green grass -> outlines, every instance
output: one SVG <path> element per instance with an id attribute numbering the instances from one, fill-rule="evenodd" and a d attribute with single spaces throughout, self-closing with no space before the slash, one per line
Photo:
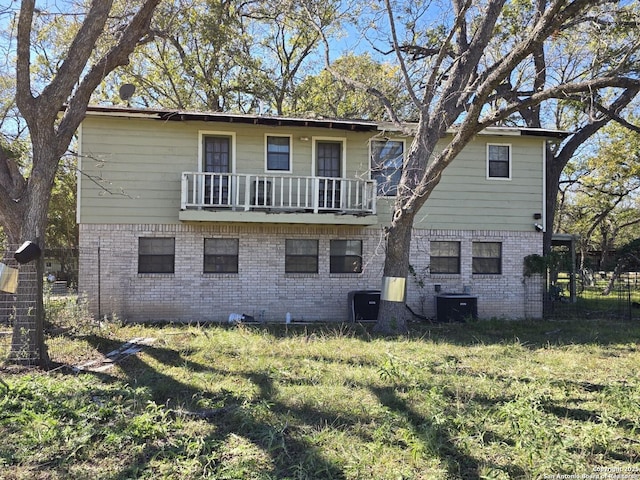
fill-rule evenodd
<path id="1" fill-rule="evenodd" d="M 372 336 L 366 328 L 339 326 L 310 327 L 184 326 L 148 327 L 111 324 L 68 331 L 49 340 L 50 354 L 60 367 L 51 372 L 0 370 L 0 376 L 11 386 L 8 391 L 0 385 L 0 478 L 85 479 L 171 478 L 188 479 L 405 479 L 542 478 L 546 475 L 598 473 L 599 469 L 623 468 L 640 479 L 640 321 L 583 320 L 519 322 L 493 320 L 464 324 L 416 325 L 409 336 L 389 339 Z M 73 365 L 113 350 L 126 340 L 141 336 L 157 338 L 154 344 L 105 373 L 74 373 L 64 365 Z"/>

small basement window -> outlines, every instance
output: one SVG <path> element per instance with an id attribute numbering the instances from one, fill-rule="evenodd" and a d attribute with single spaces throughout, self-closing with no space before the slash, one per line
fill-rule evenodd
<path id="1" fill-rule="evenodd" d="M 219 238 L 204 238 L 204 260 L 203 273 L 238 273 L 239 243 L 239 239 Z"/>
<path id="2" fill-rule="evenodd" d="M 460 241 L 432 241 L 430 244 L 430 273 L 435 274 L 460 274 Z"/>
<path id="3" fill-rule="evenodd" d="M 362 273 L 362 240 L 330 240 L 330 273 Z"/>
<path id="4" fill-rule="evenodd" d="M 502 244 L 499 242 L 473 242 L 472 249 L 472 274 L 501 274 L 502 254 Z"/>
<path id="5" fill-rule="evenodd" d="M 175 263 L 175 238 L 139 237 L 138 262 L 138 273 L 174 273 Z"/>
<path id="6" fill-rule="evenodd" d="M 285 273 L 318 273 L 318 240 L 296 239 L 287 239 L 285 247 Z"/>

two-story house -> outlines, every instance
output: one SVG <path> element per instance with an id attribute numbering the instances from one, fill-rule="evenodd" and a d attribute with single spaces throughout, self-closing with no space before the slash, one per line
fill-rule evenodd
<path id="1" fill-rule="evenodd" d="M 388 225 L 405 154 L 412 140 L 391 127 L 373 122 L 106 107 L 90 107 L 79 133 L 80 157 L 78 195 L 78 221 L 80 225 L 79 290 L 87 296 L 91 312 L 136 321 L 225 321 L 233 314 L 246 314 L 265 321 L 284 321 L 288 312 L 295 321 L 346 321 L 350 291 L 380 289 L 385 251 L 383 228 Z M 516 318 L 542 316 L 541 286 L 523 277 L 523 258 L 529 254 L 542 254 L 542 233 L 536 224 L 544 225 L 544 192 L 545 143 L 559 136 L 560 132 L 498 127 L 481 132 L 445 172 L 442 180 L 415 221 L 411 254 L 412 277 L 407 280 L 407 305 L 427 318 L 435 317 L 436 292 L 465 292 L 477 297 L 478 316 Z"/>

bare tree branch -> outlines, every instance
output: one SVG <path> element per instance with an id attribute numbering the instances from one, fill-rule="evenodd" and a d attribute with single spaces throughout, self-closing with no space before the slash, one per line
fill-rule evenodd
<path id="1" fill-rule="evenodd" d="M 627 95 L 635 96 L 640 89 L 640 79 L 628 77 L 602 77 L 580 82 L 561 84 L 533 94 L 526 99 L 512 103 L 491 113 L 478 123 L 479 127 L 484 128 L 495 124 L 523 108 L 538 104 L 545 100 L 554 99 L 565 99 L 569 98 L 571 94 L 598 89 L 610 87 L 626 89 Z"/>
<path id="2" fill-rule="evenodd" d="M 122 33 L 117 44 L 94 65 L 82 80 L 71 99 L 58 128 L 58 135 L 62 138 L 61 146 L 62 150 L 59 155 L 63 154 L 67 147 L 70 140 L 84 117 L 84 112 L 92 94 L 107 74 L 119 66 L 124 65 L 128 62 L 129 56 L 138 44 L 145 41 L 144 37 L 149 31 L 149 26 L 155 9 L 161 0 L 146 0 L 136 13 Z"/>
<path id="3" fill-rule="evenodd" d="M 607 107 L 603 105 L 599 102 L 595 102 L 594 107 L 599 111 L 604 114 L 611 119 L 630 130 L 640 134 L 640 125 L 633 124 L 628 121 L 620 116 L 618 112 L 614 109 Z M 633 98 L 640 90 L 640 87 L 632 94 Z"/>

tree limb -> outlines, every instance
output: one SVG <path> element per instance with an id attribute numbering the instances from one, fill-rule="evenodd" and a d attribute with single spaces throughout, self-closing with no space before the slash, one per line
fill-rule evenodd
<path id="1" fill-rule="evenodd" d="M 392 122 L 397 125 L 401 125 L 401 121 L 397 115 L 390 100 L 380 91 L 363 83 L 342 75 L 331 67 L 329 42 L 324 31 L 322 30 L 321 26 L 317 25 L 313 20 L 312 14 L 304 3 L 303 6 L 307 14 L 311 24 L 317 31 L 324 46 L 325 68 L 337 79 L 349 85 L 362 90 L 378 99 L 381 103 L 389 115 Z"/>
<path id="2" fill-rule="evenodd" d="M 30 36 L 35 8 L 35 0 L 22 1 L 18 29 L 18 46 L 16 100 L 17 105 L 28 124 L 33 125 L 37 122 L 41 122 L 43 118 L 54 118 L 60 107 L 70 95 L 93 50 L 97 38 L 102 34 L 113 0 L 93 1 L 82 25 L 78 33 L 75 37 L 64 60 L 52 81 L 45 87 L 40 95 L 35 96 L 31 90 L 30 68 L 31 48 Z"/>
<path id="3" fill-rule="evenodd" d="M 605 106 L 598 102 L 594 102 L 594 107 L 599 111 L 604 114 L 609 118 L 630 130 L 640 134 L 640 125 L 636 125 L 631 123 L 622 117 L 614 110 Z M 640 89 L 637 89 L 636 93 L 637 95 L 637 91 L 640 91 Z"/>
<path id="4" fill-rule="evenodd" d="M 62 139 L 60 156 L 66 149 L 71 138 L 84 117 L 87 105 L 93 92 L 105 77 L 117 67 L 126 64 L 131 53 L 140 42 L 140 38 L 148 33 L 151 20 L 155 9 L 161 0 L 146 0 L 134 16 L 122 33 L 117 44 L 92 67 L 82 80 L 71 99 L 59 125 L 58 132 Z"/>
<path id="5" fill-rule="evenodd" d="M 483 128 L 493 125 L 511 115 L 521 109 L 529 107 L 550 99 L 566 99 L 569 95 L 580 92 L 591 91 L 596 89 L 612 87 L 625 88 L 624 96 L 632 95 L 633 97 L 640 89 L 640 79 L 628 77 L 602 77 L 581 82 L 577 82 L 561 84 L 536 93 L 524 100 L 512 103 L 501 109 L 495 111 L 484 119 L 478 123 Z"/>
<path id="6" fill-rule="evenodd" d="M 35 0 L 24 0 L 21 5 L 17 30 L 16 88 L 16 104 L 21 111 L 29 112 L 33 110 L 35 100 L 31 90 L 31 74 L 30 70 L 31 64 L 31 27 L 33 20 L 33 14 L 35 6 Z"/>
<path id="7" fill-rule="evenodd" d="M 101 0 L 92 2 L 89 10 L 71 44 L 68 52 L 51 83 L 45 87 L 41 95 L 42 99 L 41 107 L 47 107 L 51 110 L 59 111 L 59 106 L 63 104 L 71 94 L 94 49 L 97 40 L 103 32 L 114 0 Z"/>

